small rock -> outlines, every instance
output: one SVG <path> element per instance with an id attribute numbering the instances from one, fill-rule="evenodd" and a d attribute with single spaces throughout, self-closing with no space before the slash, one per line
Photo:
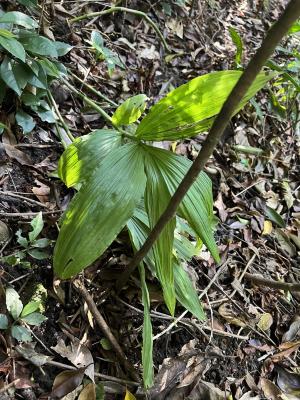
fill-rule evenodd
<path id="1" fill-rule="evenodd" d="M 4 222 L 0 221 L 0 244 L 4 243 L 8 241 L 10 237 L 10 231 L 8 227 Z"/>

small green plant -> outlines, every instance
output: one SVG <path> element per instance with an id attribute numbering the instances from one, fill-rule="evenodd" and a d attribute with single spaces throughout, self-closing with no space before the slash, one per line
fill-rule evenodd
<path id="1" fill-rule="evenodd" d="M 121 60 L 117 53 L 114 52 L 108 48 L 104 45 L 104 41 L 102 35 L 97 31 L 93 31 L 91 34 L 91 38 L 89 42 L 94 50 L 95 50 L 95 57 L 96 61 L 99 60 L 105 60 L 108 68 L 108 72 L 110 76 L 114 70 L 116 66 L 118 66 L 122 68 L 126 68 L 124 64 Z"/>
<path id="2" fill-rule="evenodd" d="M 126 224 L 134 251 L 139 249 L 169 202 L 171 197 L 191 166 L 191 161 L 174 153 L 151 146 L 149 142 L 167 140 L 178 140 L 194 136 L 209 129 L 227 97 L 241 75 L 242 71 L 223 71 L 203 75 L 174 90 L 152 107 L 149 113 L 137 124 L 145 108 L 146 96 L 140 95 L 130 98 L 120 105 L 109 120 L 115 129 L 102 129 L 75 140 L 64 152 L 59 162 L 58 174 L 68 187 L 80 187 L 64 216 L 59 236 L 54 250 L 54 268 L 56 275 L 63 279 L 72 278 L 104 253 Z M 176 300 L 200 320 L 204 319 L 205 315 L 195 289 L 184 267 L 184 263 L 195 254 L 197 248 L 189 243 L 187 237 L 193 236 L 199 247 L 203 242 L 218 263 L 219 259 L 217 247 L 212 233 L 216 222 L 213 213 L 212 185 L 208 176 L 203 171 L 196 180 L 179 207 L 177 215 L 167 225 L 144 261 L 151 272 L 160 281 L 166 305 L 174 316 Z M 149 307 L 150 303 L 143 266 L 139 266 L 144 308 L 143 359 L 144 373 L 144 383 L 146 387 L 151 386 L 153 377 L 152 352 L 152 332 Z M 277 74 L 273 72 L 261 72 L 235 111 L 237 113 L 255 93 Z"/>
<path id="3" fill-rule="evenodd" d="M 52 242 L 47 238 L 38 238 L 44 226 L 43 218 L 41 211 L 30 223 L 32 230 L 29 232 L 28 237 L 23 236 L 23 233 L 20 228 L 16 233 L 17 241 L 22 249 L 18 250 L 11 254 L 1 258 L 2 261 L 8 264 L 13 266 L 17 265 L 21 265 L 28 268 L 31 267 L 31 263 L 28 261 L 26 261 L 27 255 L 31 256 L 33 258 L 38 260 L 42 260 L 47 258 L 51 255 L 46 250 Z"/>
<path id="4" fill-rule="evenodd" d="M 16 339 L 21 342 L 30 342 L 32 338 L 30 331 L 26 326 L 27 325 L 38 326 L 48 318 L 44 317 L 38 310 L 40 309 L 40 302 L 32 301 L 24 306 L 20 299 L 19 294 L 12 288 L 10 287 L 5 290 L 6 303 L 6 307 L 10 317 L 5 314 L 0 314 L 0 330 L 9 331 L 12 337 Z"/>
<path id="5" fill-rule="evenodd" d="M 16 122 L 22 129 L 25 134 L 31 132 L 35 125 L 35 121 L 28 112 L 32 112 L 38 116 L 42 121 L 54 123 L 56 119 L 47 100 L 49 86 L 52 80 L 67 72 L 65 67 L 57 61 L 57 58 L 68 53 L 72 47 L 65 43 L 57 41 L 53 41 L 37 33 L 38 23 L 32 18 L 23 13 L 16 11 L 2 13 L 0 16 L 0 53 L 1 57 L 0 66 L 0 103 L 5 110 L 7 106 L 10 110 L 12 105 L 11 93 L 15 93 L 17 97 L 14 105 L 16 109 L 15 114 Z M 21 4 L 34 5 L 35 1 L 26 1 Z M 2 131 L 6 126 L 1 126 Z M 1 121 L 5 125 L 7 121 Z"/>

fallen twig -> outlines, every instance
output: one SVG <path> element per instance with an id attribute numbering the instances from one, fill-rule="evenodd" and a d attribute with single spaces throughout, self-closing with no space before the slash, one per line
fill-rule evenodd
<path id="1" fill-rule="evenodd" d="M 75 288 L 85 300 L 88 306 L 90 311 L 95 319 L 98 325 L 102 332 L 109 341 L 117 355 L 120 361 L 126 369 L 130 374 L 134 380 L 138 381 L 140 380 L 138 375 L 132 364 L 127 360 L 126 356 L 123 351 L 100 312 L 97 307 L 93 299 L 87 290 L 82 282 L 78 279 L 72 282 Z"/>
<path id="2" fill-rule="evenodd" d="M 252 281 L 254 283 L 259 286 L 266 286 L 270 288 L 271 288 L 293 292 L 300 292 L 300 283 L 292 283 L 282 282 L 264 278 L 262 276 L 254 274 L 246 273 L 245 273 L 244 277 L 248 280 Z"/>

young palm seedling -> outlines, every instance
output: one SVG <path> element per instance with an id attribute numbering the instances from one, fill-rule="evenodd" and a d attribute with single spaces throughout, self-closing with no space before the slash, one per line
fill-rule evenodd
<path id="1" fill-rule="evenodd" d="M 58 173 L 67 186 L 80 188 L 65 213 L 54 253 L 54 271 L 60 278 L 67 279 L 73 277 L 98 258 L 108 247 L 126 225 L 135 251 L 139 249 L 162 213 L 179 184 L 191 166 L 191 161 L 170 151 L 160 149 L 152 146 L 151 142 L 164 140 L 173 141 L 191 137 L 208 130 L 229 94 L 241 75 L 242 71 L 223 71 L 203 75 L 174 90 L 150 109 L 149 113 L 137 124 L 146 106 L 146 96 L 142 95 L 135 96 L 125 101 L 108 120 L 113 125 L 113 129 L 102 129 L 75 140 L 67 149 L 60 159 Z M 202 321 L 205 316 L 195 290 L 182 262 L 187 260 L 197 251 L 188 244 L 187 236 L 191 235 L 203 243 L 208 248 L 216 262 L 220 261 L 213 233 L 215 219 L 213 211 L 212 185 L 208 176 L 203 171 L 192 186 L 179 207 L 177 215 L 166 226 L 145 260 L 146 264 L 152 273 L 160 281 L 166 305 L 174 316 L 176 300 Z M 144 310 L 143 357 L 145 387 L 151 386 L 153 376 L 152 359 L 152 332 L 149 307 L 150 303 L 144 269 L 141 264 L 140 271 Z M 276 76 L 276 72 L 261 72 L 244 97 L 235 111 L 237 113 L 255 93 Z"/>

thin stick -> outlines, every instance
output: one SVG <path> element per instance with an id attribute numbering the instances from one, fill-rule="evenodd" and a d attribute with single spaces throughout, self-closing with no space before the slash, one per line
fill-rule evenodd
<path id="1" fill-rule="evenodd" d="M 139 386 L 140 384 L 138 382 L 130 381 L 122 379 L 107 375 L 95 372 L 94 375 L 99 378 L 105 380 L 119 383 L 130 386 Z M 78 369 L 74 366 L 50 360 L 51 361 L 47 361 L 46 364 L 54 366 L 59 368 L 72 370 L 76 370 Z"/>
<path id="2" fill-rule="evenodd" d="M 67 135 L 71 141 L 72 143 L 74 140 L 74 138 L 70 131 L 68 126 L 65 122 L 62 116 L 54 99 L 50 91 L 47 92 L 49 93 L 47 93 L 50 100 L 61 123 L 66 132 Z"/>
<path id="3" fill-rule="evenodd" d="M 14 386 L 18 384 L 16 383 L 19 383 L 20 379 L 17 379 L 11 382 L 7 385 L 1 388 L 0 390 L 0 394 L 3 393 L 4 393 L 9 389 Z"/>
<path id="4" fill-rule="evenodd" d="M 107 97 L 97 90 L 92 86 L 87 83 L 76 75 L 70 71 L 69 70 L 70 75 L 79 82 L 83 85 L 90 91 L 113 106 L 118 108 L 118 104 L 111 100 Z"/>
<path id="5" fill-rule="evenodd" d="M 168 45 L 163 35 L 156 24 L 143 12 L 136 10 L 124 7 L 113 7 L 111 8 L 103 11 L 90 13 L 82 15 L 78 17 L 73 18 L 68 21 L 71 23 L 76 22 L 84 19 L 97 17 L 100 16 L 109 14 L 115 12 L 119 12 L 119 11 L 128 13 L 136 15 L 141 17 L 145 19 L 152 27 L 160 38 L 166 51 L 170 52 L 169 46 Z"/>
<path id="6" fill-rule="evenodd" d="M 128 280 L 131 274 L 142 261 L 152 247 L 155 242 L 166 225 L 175 215 L 178 207 L 184 197 L 203 169 L 207 161 L 211 156 L 232 116 L 245 94 L 252 84 L 266 62 L 273 52 L 275 48 L 288 30 L 291 24 L 299 18 L 300 14 L 300 0 L 291 0 L 284 12 L 277 22 L 272 26 L 262 44 L 253 57 L 225 102 L 220 112 L 216 118 L 196 159 L 178 187 L 167 207 L 150 233 L 142 247 L 137 251 L 130 264 L 117 281 L 117 290 L 119 291 Z"/>
<path id="7" fill-rule="evenodd" d="M 26 218 L 29 217 L 33 217 L 39 214 L 39 212 L 29 212 L 19 213 L 21 212 L 14 213 L 4 212 L 0 212 L 0 217 L 9 217 L 7 218 L 22 217 Z M 46 215 L 57 214 L 63 213 L 63 211 L 61 210 L 55 210 L 57 211 L 52 211 L 42 212 L 42 215 Z"/>
<path id="8" fill-rule="evenodd" d="M 49 208 L 48 206 L 40 202 L 33 199 L 28 198 L 24 196 L 7 191 L 0 191 L 0 195 L 16 198 L 24 200 L 30 203 L 35 204 L 41 207 L 48 208 Z"/>
<path id="9" fill-rule="evenodd" d="M 254 275 L 249 273 L 245 273 L 244 278 L 251 281 L 255 284 L 259 286 L 266 286 L 270 288 L 274 288 L 275 289 L 288 291 L 292 292 L 292 291 L 296 292 L 300 292 L 300 283 L 292 283 L 282 282 L 264 278 L 262 276 L 258 275 Z"/>
<path id="10" fill-rule="evenodd" d="M 139 381 L 139 377 L 133 366 L 127 359 L 122 349 L 118 343 L 115 337 L 112 333 L 110 329 L 97 307 L 93 299 L 87 290 L 84 285 L 80 280 L 76 279 L 73 283 L 75 288 L 85 300 L 90 310 L 98 325 L 102 332 L 111 344 L 117 355 L 120 361 L 133 378 L 134 380 Z"/>

